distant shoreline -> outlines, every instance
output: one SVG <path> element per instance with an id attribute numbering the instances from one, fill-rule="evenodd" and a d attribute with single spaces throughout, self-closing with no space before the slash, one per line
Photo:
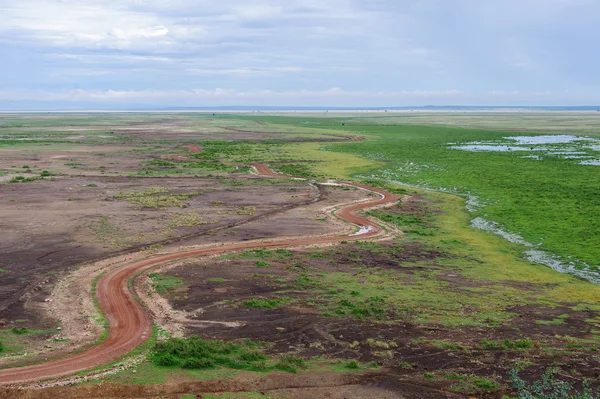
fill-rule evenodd
<path id="1" fill-rule="evenodd" d="M 476 113 L 516 113 L 563 112 L 594 113 L 600 113 L 600 105 L 598 106 L 429 106 L 407 107 L 366 107 L 362 108 L 344 107 L 271 107 L 267 106 L 250 107 L 240 106 L 205 108 L 207 107 L 180 107 L 137 109 L 8 109 L 0 110 L 0 114 L 21 114 L 60 113 L 173 113 L 248 113 L 252 114 L 265 113 L 271 114 L 276 113 L 280 114 L 309 113 L 333 114 L 340 113 L 344 114 L 351 113 L 375 113 L 379 114 L 392 113 L 463 113 L 467 112 Z"/>

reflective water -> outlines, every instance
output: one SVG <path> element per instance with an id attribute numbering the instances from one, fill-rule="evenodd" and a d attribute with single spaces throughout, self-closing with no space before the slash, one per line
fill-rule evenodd
<path id="1" fill-rule="evenodd" d="M 578 163 L 582 165 L 600 166 L 600 160 L 585 160 L 587 161 L 582 161 Z"/>
<path id="2" fill-rule="evenodd" d="M 515 136 L 505 137 L 504 139 L 515 141 L 521 145 L 553 144 L 561 144 L 572 143 L 582 141 L 594 141 L 594 139 L 585 137 L 568 135 L 543 135 L 539 136 Z"/>

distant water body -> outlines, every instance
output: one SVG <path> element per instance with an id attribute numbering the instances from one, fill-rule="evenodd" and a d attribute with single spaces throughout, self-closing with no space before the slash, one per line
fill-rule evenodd
<path id="1" fill-rule="evenodd" d="M 479 111 L 512 112 L 596 112 L 600 113 L 600 105 L 576 106 L 522 106 L 518 105 L 510 106 L 413 106 L 391 107 L 328 107 L 306 106 L 225 106 L 203 107 L 166 107 L 146 108 L 142 107 L 122 108 L 99 108 L 73 107 L 66 105 L 62 108 L 58 105 L 52 108 L 30 107 L 21 109 L 4 106 L 0 102 L 0 113 L 37 112 L 77 112 L 81 113 L 90 112 L 385 112 L 389 111 L 406 112 L 414 111 L 433 112 L 437 111 L 442 112 L 475 112 Z"/>

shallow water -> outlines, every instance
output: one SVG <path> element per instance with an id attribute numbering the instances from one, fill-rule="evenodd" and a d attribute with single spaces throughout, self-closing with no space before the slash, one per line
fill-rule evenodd
<path id="1" fill-rule="evenodd" d="M 519 158 L 526 159 L 530 159 L 541 160 L 542 158 L 541 156 L 537 155 L 526 155 L 528 156 L 523 156 Z"/>
<path id="2" fill-rule="evenodd" d="M 579 162 L 579 164 L 584 165 L 596 166 L 600 166 L 600 160 L 585 160 L 587 161 L 583 161 Z"/>
<path id="3" fill-rule="evenodd" d="M 594 141 L 594 139 L 586 137 L 567 135 L 543 135 L 539 136 L 512 136 L 504 137 L 504 139 L 515 141 L 521 145 L 551 144 L 563 144 L 576 142 L 581 141 Z"/>
<path id="4" fill-rule="evenodd" d="M 523 147 L 503 145 L 479 144 L 472 145 L 453 146 L 450 148 L 456 149 L 477 152 L 499 152 L 522 151 L 541 151 L 548 150 L 541 148 L 533 149 L 529 147 Z"/>

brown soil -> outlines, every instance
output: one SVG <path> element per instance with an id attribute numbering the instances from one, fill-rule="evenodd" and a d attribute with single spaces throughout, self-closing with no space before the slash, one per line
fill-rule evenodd
<path id="1" fill-rule="evenodd" d="M 426 387 L 415 385 L 399 376 L 390 375 L 386 372 L 369 372 L 357 374 L 326 373 L 305 375 L 301 374 L 296 375 L 273 373 L 265 376 L 239 377 L 233 380 L 192 382 L 142 386 L 138 385 L 125 385 L 106 383 L 76 387 L 62 387 L 39 390 L 22 390 L 16 391 L 0 389 L 0 397 L 4 399 L 47 399 L 59 397 L 63 399 L 114 398 L 149 398 L 180 399 L 183 394 L 192 394 L 199 398 L 204 398 L 203 394 L 237 393 L 239 398 L 244 398 L 243 392 L 260 393 L 272 398 L 283 399 L 309 399 L 320 398 L 343 399 L 397 399 L 464 398 L 465 396 L 442 391 L 434 387 Z"/>
<path id="2" fill-rule="evenodd" d="M 220 184 L 215 179 L 98 177 L 77 177 L 0 186 L 1 197 L 16 199 L 0 209 L 0 223 L 4 232 L 0 247 L 2 268 L 8 272 L 0 274 L 0 324 L 8 325 L 16 319 L 26 319 L 30 328 L 39 327 L 37 314 L 23 308 L 23 298 L 32 295 L 31 302 L 42 302 L 48 297 L 57 278 L 77 264 L 150 245 L 176 243 L 196 244 L 209 234 L 223 235 L 240 225 L 311 203 L 315 198 L 315 191 L 302 182 L 277 185 L 247 185 L 241 189 Z M 140 209 L 127 200 L 113 198 L 120 193 L 141 191 L 149 187 L 166 187 L 174 194 L 200 191 L 204 194 L 186 200 L 187 208 Z M 289 234 L 307 234 L 313 226 L 297 225 Z M 240 240 L 253 238 L 253 234 L 237 230 L 235 237 Z M 185 217 L 196 216 L 195 226 L 185 226 Z M 169 223 L 176 227 L 166 228 Z M 88 187 L 91 183 L 98 187 Z"/>
<path id="3" fill-rule="evenodd" d="M 129 279 L 144 269 L 170 261 L 195 256 L 217 254 L 256 248 L 276 248 L 333 243 L 345 240 L 354 240 L 375 237 L 383 233 L 383 229 L 355 213 L 366 208 L 396 201 L 398 197 L 376 188 L 369 188 L 373 192 L 378 193 L 383 198 L 355 204 L 347 205 L 336 211 L 336 215 L 346 221 L 362 226 L 369 226 L 368 230 L 360 234 L 356 234 L 351 237 L 339 236 L 306 237 L 268 242 L 258 242 L 243 244 L 224 245 L 220 247 L 178 252 L 124 265 L 120 268 L 114 269 L 103 275 L 98 281 L 96 295 L 100 307 L 108 319 L 110 335 L 106 340 L 88 350 L 76 355 L 48 363 L 0 371 L 0 383 L 6 384 L 27 382 L 67 375 L 114 361 L 143 343 L 150 337 L 152 324 L 149 316 L 134 298 L 127 285 Z"/>

